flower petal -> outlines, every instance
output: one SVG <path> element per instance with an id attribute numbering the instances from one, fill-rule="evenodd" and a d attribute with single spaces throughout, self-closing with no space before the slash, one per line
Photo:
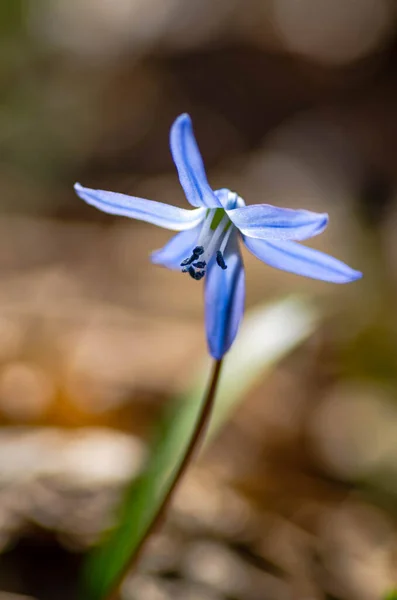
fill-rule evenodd
<path id="1" fill-rule="evenodd" d="M 182 268 L 180 263 L 191 255 L 192 251 L 196 244 L 200 231 L 201 227 L 199 225 L 193 229 L 179 233 L 172 237 L 164 247 L 151 253 L 151 259 L 153 263 L 161 265 L 170 269 L 181 270 Z"/>
<path id="2" fill-rule="evenodd" d="M 194 228 L 204 219 L 206 211 L 204 208 L 193 210 L 188 210 L 154 201 L 144 199 L 108 191 L 86 188 L 76 183 L 74 188 L 78 196 L 86 202 L 107 213 L 118 215 L 145 221 L 164 228 L 177 231 L 181 231 Z"/>
<path id="3" fill-rule="evenodd" d="M 208 183 L 202 158 L 194 136 L 191 119 L 188 114 L 182 114 L 176 119 L 171 128 L 170 137 L 170 145 L 172 156 L 178 172 L 180 183 L 190 204 L 197 207 L 203 206 L 212 208 L 221 206 L 217 198 Z"/>
<path id="4" fill-rule="evenodd" d="M 324 230 L 328 222 L 328 215 L 304 210 L 285 209 L 265 204 L 253 205 L 227 210 L 228 216 L 244 235 L 255 238 L 269 240 L 304 240 L 320 233 Z"/>
<path id="5" fill-rule="evenodd" d="M 220 359 L 230 348 L 236 336 L 244 311 L 245 289 L 245 277 L 243 264 L 236 240 L 228 244 L 229 248 L 226 252 L 224 257 L 228 268 L 224 271 L 218 266 L 215 260 L 211 261 L 205 281 L 205 306 L 207 341 L 210 353 L 215 359 Z"/>
<path id="6" fill-rule="evenodd" d="M 214 192 L 218 199 L 223 209 L 230 210 L 239 207 L 244 207 L 245 203 L 243 199 L 236 193 L 226 188 L 222 188 Z"/>
<path id="7" fill-rule="evenodd" d="M 319 251 L 299 244 L 291 241 L 276 242 L 272 243 L 243 236 L 243 239 L 246 246 L 256 257 L 273 267 L 294 273 L 299 275 L 330 282 L 337 283 L 347 283 L 358 279 L 362 277 L 362 273 L 351 268 L 342 262 L 335 258 Z"/>

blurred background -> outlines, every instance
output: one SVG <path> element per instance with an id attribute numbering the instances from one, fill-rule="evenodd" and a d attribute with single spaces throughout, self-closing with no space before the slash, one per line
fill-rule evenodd
<path id="1" fill-rule="evenodd" d="M 376 600 L 394 587 L 397 575 L 397 233 L 397 5 L 391 0 L 79 0 L 1 0 L 0 5 L 0 591 L 1 600 L 75 599 L 76 582 L 84 556 L 111 521 L 123 488 L 141 470 L 151 432 L 167 404 L 191 382 L 197 357 L 206 355 L 201 284 L 150 264 L 149 253 L 166 242 L 170 232 L 97 212 L 73 195 L 73 182 L 185 206 L 168 147 L 168 131 L 177 114 L 190 112 L 212 186 L 235 189 L 248 203 L 266 203 L 330 213 L 330 226 L 312 245 L 364 272 L 364 280 L 348 286 L 331 285 L 273 270 L 245 253 L 248 308 L 295 291 L 313 297 L 323 316 L 316 333 L 252 390 L 179 490 L 165 527 L 152 541 L 137 575 L 123 587 L 124 600 Z"/>

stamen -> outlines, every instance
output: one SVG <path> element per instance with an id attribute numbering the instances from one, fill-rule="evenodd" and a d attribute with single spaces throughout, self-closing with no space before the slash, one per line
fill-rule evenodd
<path id="1" fill-rule="evenodd" d="M 188 270 L 189 275 L 194 279 L 196 279 L 196 272 L 195 270 L 191 265 Z"/>
<path id="2" fill-rule="evenodd" d="M 198 246 L 193 249 L 192 255 L 188 258 L 184 259 L 180 264 L 180 266 L 186 266 L 192 264 L 198 257 L 204 253 L 204 249 L 202 246 Z M 202 266 L 205 266 L 205 262 L 204 265 Z"/>
<path id="3" fill-rule="evenodd" d="M 182 269 L 182 272 L 189 273 L 189 274 L 194 280 L 198 280 L 202 279 L 205 275 L 205 270 L 197 271 L 195 270 L 193 266 L 191 266 L 188 268 Z"/>
<path id="4" fill-rule="evenodd" d="M 206 241 L 203 245 L 205 249 L 203 259 L 208 263 L 211 258 L 220 246 L 220 244 L 229 220 L 228 216 L 225 213 L 220 222 L 214 231 L 212 231 Z"/>
<path id="5" fill-rule="evenodd" d="M 233 226 L 227 215 L 223 209 L 209 209 L 201 229 L 199 237 L 197 241 L 197 245 L 193 250 L 191 256 L 181 262 L 182 272 L 187 272 L 194 280 L 200 280 L 205 276 L 207 264 L 215 256 L 218 266 L 224 270 L 227 269 L 224 254 L 227 243 L 233 230 Z"/>
<path id="6" fill-rule="evenodd" d="M 183 260 L 179 265 L 183 267 L 189 265 L 196 259 L 195 255 L 192 255 L 192 256 Z M 187 271 L 187 269 L 185 270 L 182 269 L 182 271 Z"/>
<path id="7" fill-rule="evenodd" d="M 224 260 L 224 258 L 222 253 L 219 249 L 216 254 L 216 261 L 219 267 L 221 267 L 221 269 L 226 270 L 227 268 L 227 266 Z"/>
<path id="8" fill-rule="evenodd" d="M 233 230 L 233 228 L 230 223 L 227 228 L 226 232 L 219 249 L 222 254 L 223 255 L 225 251 L 227 243 L 228 243 L 230 237 Z"/>

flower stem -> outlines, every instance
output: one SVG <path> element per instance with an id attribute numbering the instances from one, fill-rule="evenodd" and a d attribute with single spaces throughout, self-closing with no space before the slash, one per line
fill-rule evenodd
<path id="1" fill-rule="evenodd" d="M 105 600 L 117 600 L 120 587 L 128 573 L 135 568 L 140 558 L 148 540 L 163 518 L 175 490 L 179 482 L 190 464 L 202 441 L 207 429 L 214 404 L 222 363 L 222 359 L 214 361 L 210 382 L 193 432 L 185 451 L 184 455 L 169 484 L 169 488 L 165 496 L 139 544 L 134 550 L 126 565 L 108 593 Z"/>

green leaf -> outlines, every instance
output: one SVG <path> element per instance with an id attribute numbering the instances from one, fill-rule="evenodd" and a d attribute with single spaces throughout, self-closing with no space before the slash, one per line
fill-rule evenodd
<path id="1" fill-rule="evenodd" d="M 397 589 L 392 589 L 383 596 L 383 600 L 397 600 Z"/>
<path id="2" fill-rule="evenodd" d="M 130 557 L 144 535 L 168 489 L 170 477 L 181 461 L 195 424 L 207 383 L 210 361 L 206 360 L 203 366 L 203 373 L 164 420 L 151 447 L 148 461 L 142 475 L 130 484 L 123 502 L 117 526 L 102 545 L 95 550 L 88 559 L 84 573 L 82 599 L 87 600 L 103 600 L 123 572 Z M 261 307 L 247 314 L 235 345 L 225 358 L 211 423 L 206 441 L 217 433 L 249 389 L 267 371 L 288 352 L 307 338 L 314 330 L 317 320 L 316 314 L 307 302 L 297 298 L 289 298 L 269 306 Z"/>

